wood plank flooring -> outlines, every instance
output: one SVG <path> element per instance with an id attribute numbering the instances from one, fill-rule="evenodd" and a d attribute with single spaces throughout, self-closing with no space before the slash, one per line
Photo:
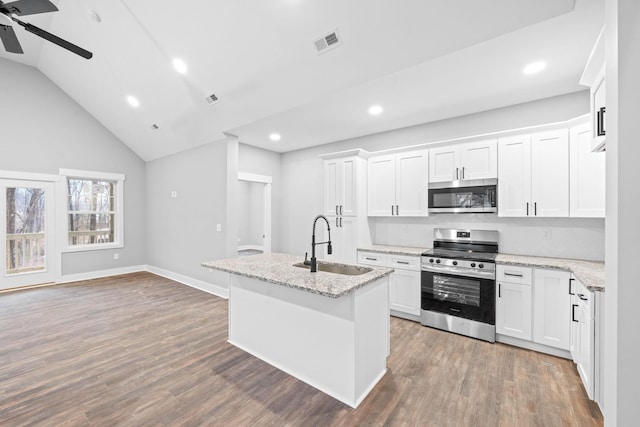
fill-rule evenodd
<path id="1" fill-rule="evenodd" d="M 10 293 L 0 295 L 0 426 L 197 426 L 208 425 L 235 426 L 356 426 L 360 425 L 419 426 L 599 426 L 604 422 L 596 404 L 587 399 L 575 369 L 570 361 L 500 344 L 492 344 L 420 326 L 413 322 L 391 318 L 392 341 L 387 373 L 357 410 L 351 408 L 234 347 L 227 343 L 227 301 L 146 272 Z"/>

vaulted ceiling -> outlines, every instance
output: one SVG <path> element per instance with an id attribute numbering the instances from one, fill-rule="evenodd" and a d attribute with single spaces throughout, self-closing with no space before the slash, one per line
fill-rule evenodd
<path id="1" fill-rule="evenodd" d="M 26 54 L 6 53 L 0 46 L 0 56 L 37 67 L 143 159 L 150 160 L 224 138 L 225 132 L 239 136 L 241 142 L 282 152 L 581 90 L 578 80 L 605 19 L 603 0 L 321 0 L 182 0 L 178 2 L 162 0 L 51 0 L 61 11 L 21 18 L 93 52 L 93 59 L 84 59 L 13 26 Z M 336 30 L 342 45 L 319 54 L 314 41 Z M 547 62 L 547 68 L 537 75 L 523 75 L 524 66 L 539 59 Z M 185 75 L 176 71 L 172 62 L 178 57 L 188 67 Z M 366 110 L 375 103 L 383 106 L 383 113 L 372 117 Z M 125 101 L 129 95 L 137 98 L 141 105 L 135 109 Z M 213 93 L 219 100 L 211 105 L 205 98 Z M 269 134 L 281 134 L 281 141 L 270 141 Z"/>

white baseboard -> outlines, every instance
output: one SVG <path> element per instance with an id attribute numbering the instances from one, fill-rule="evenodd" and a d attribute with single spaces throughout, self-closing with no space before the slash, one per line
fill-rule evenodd
<path id="1" fill-rule="evenodd" d="M 91 272 L 63 275 L 55 282 L 58 284 L 74 282 L 94 279 L 112 276 L 127 274 L 136 272 L 147 271 L 147 265 L 135 265 L 137 266 L 132 266 L 112 269 L 95 271 L 91 271 Z"/>
<path id="2" fill-rule="evenodd" d="M 223 283 L 219 285 L 207 282 L 167 270 L 158 267 L 147 265 L 146 267 L 146 271 L 175 281 L 225 299 L 228 299 L 229 294 L 228 283 Z M 218 277 L 217 281 L 222 282 L 228 279 L 228 273 L 223 273 L 224 277 Z"/>
<path id="3" fill-rule="evenodd" d="M 499 334 L 496 334 L 496 342 L 498 342 L 523 348 L 559 357 L 571 360 L 571 356 L 570 352 L 565 350 L 559 349 L 525 340 L 520 339 Z"/>

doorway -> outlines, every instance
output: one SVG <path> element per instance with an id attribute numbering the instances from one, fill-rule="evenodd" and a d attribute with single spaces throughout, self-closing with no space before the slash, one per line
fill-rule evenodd
<path id="1" fill-rule="evenodd" d="M 50 182 L 15 179 L 0 179 L 0 260 L 1 290 L 54 282 L 56 278 L 55 261 L 55 228 L 54 183 Z"/>
<path id="2" fill-rule="evenodd" d="M 271 195 L 272 177 L 268 176 L 239 172 L 238 177 L 237 195 L 238 215 L 238 226 L 237 247 L 239 256 L 245 256 L 271 252 Z"/>

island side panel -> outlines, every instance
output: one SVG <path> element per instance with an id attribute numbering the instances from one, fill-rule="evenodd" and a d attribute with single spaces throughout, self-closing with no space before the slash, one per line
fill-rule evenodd
<path id="1" fill-rule="evenodd" d="M 356 406 L 362 401 L 387 371 L 386 366 L 387 357 L 389 353 L 390 339 L 389 305 L 388 301 L 389 289 L 389 276 L 385 276 L 371 284 L 356 290 L 354 300 L 355 326 L 356 376 Z"/>
<path id="2" fill-rule="evenodd" d="M 331 298 L 316 294 L 237 275 L 231 275 L 229 306 L 229 342 L 238 347 L 345 403 L 355 407 L 355 333 L 353 292 L 339 298 Z"/>

